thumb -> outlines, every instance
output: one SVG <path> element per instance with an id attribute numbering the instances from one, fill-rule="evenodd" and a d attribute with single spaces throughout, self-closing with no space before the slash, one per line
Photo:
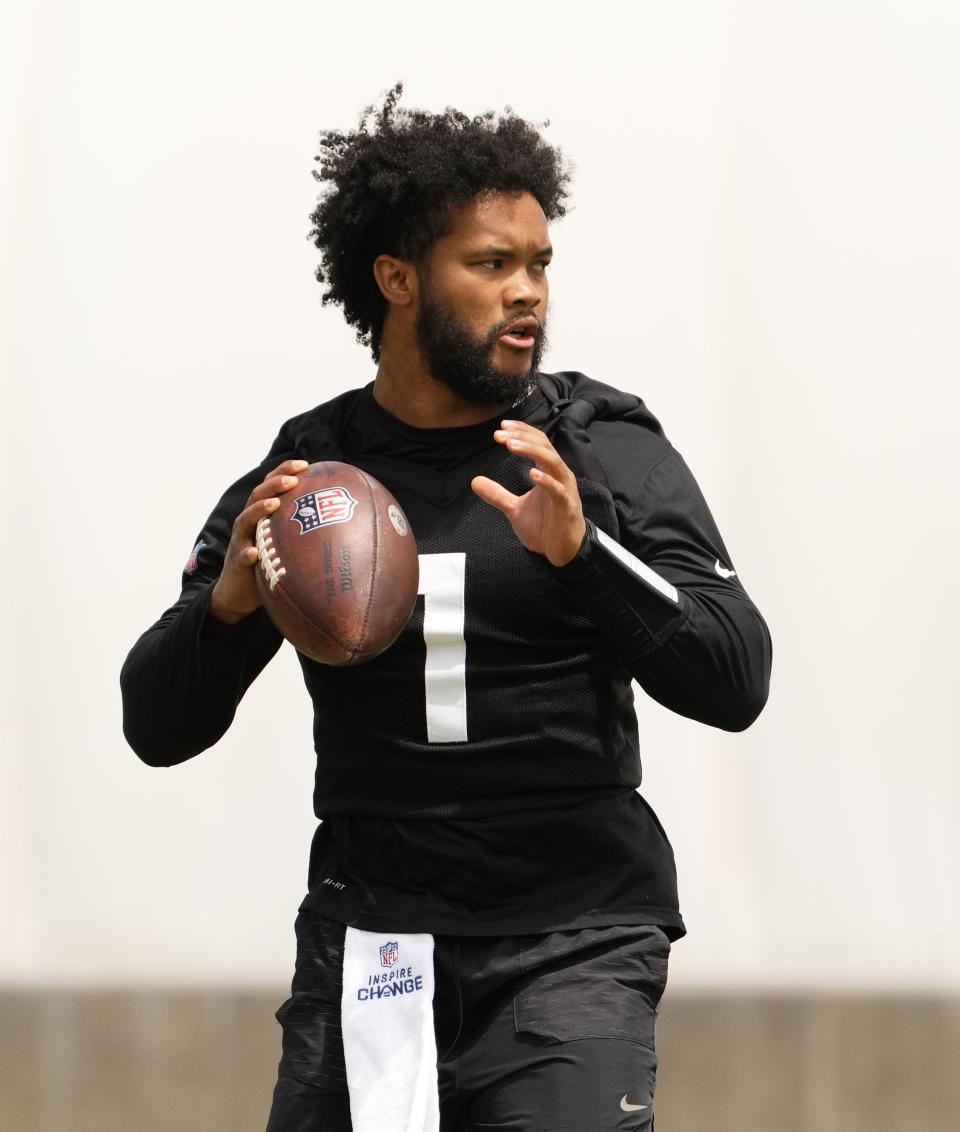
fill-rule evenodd
<path id="1" fill-rule="evenodd" d="M 477 476 L 471 482 L 471 487 L 475 494 L 485 502 L 494 507 L 509 518 L 520 499 L 505 488 L 500 484 L 485 476 Z"/>

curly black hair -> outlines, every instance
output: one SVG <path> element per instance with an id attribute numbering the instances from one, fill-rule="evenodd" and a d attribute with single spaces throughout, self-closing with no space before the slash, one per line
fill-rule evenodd
<path id="1" fill-rule="evenodd" d="M 382 107 L 368 106 L 363 112 L 357 129 L 346 133 L 330 129 L 320 135 L 319 169 L 310 172 L 325 188 L 311 217 L 314 227 L 308 235 L 323 255 L 315 277 L 326 285 L 322 304 L 341 304 L 347 323 L 356 329 L 358 341 L 370 349 L 378 362 L 387 305 L 373 277 L 372 266 L 378 255 L 389 254 L 421 264 L 436 240 L 449 231 L 453 210 L 488 192 L 528 192 L 536 198 L 549 221 L 564 216 L 570 170 L 560 150 L 545 143 L 537 127 L 505 108 L 502 114 L 491 111 L 472 118 L 451 107 L 441 114 L 397 107 L 403 84 L 398 82 L 386 95 Z"/>

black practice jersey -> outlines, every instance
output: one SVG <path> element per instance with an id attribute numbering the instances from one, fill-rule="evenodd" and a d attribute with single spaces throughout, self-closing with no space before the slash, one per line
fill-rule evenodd
<path id="1" fill-rule="evenodd" d="M 517 494 L 529 489 L 529 461 L 492 442 L 496 420 L 462 428 L 416 430 L 379 408 L 369 388 L 348 393 L 285 424 L 264 462 L 228 490 L 201 531 L 180 600 L 137 642 L 123 670 L 125 734 L 138 754 L 151 765 L 174 765 L 213 744 L 229 726 L 240 697 L 282 641 L 261 609 L 225 634 L 212 632 L 204 619 L 234 518 L 265 474 L 286 457 L 345 460 L 382 480 L 403 506 L 417 540 L 422 578 L 416 608 L 397 642 L 378 658 L 353 668 L 333 668 L 299 657 L 314 708 L 315 812 L 322 820 L 312 848 L 306 904 L 359 928 L 463 934 L 527 933 L 598 924 L 655 922 L 675 937 L 682 933 L 672 852 L 659 822 L 638 791 L 641 773 L 631 680 L 674 711 L 733 731 L 749 725 L 765 701 L 771 659 L 767 627 L 743 589 L 693 477 L 640 400 L 575 374 L 541 375 L 540 388 L 510 414 L 547 431 L 577 477 L 589 531 L 575 560 L 560 569 L 522 547 L 503 516 L 472 493 L 472 476 L 487 474 Z"/>

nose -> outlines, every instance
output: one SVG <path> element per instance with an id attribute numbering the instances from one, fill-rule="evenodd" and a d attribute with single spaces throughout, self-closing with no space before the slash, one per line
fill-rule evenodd
<path id="1" fill-rule="evenodd" d="M 545 297 L 545 288 L 532 279 L 530 274 L 525 267 L 511 274 L 504 292 L 504 304 L 507 309 L 536 309 L 542 302 Z"/>

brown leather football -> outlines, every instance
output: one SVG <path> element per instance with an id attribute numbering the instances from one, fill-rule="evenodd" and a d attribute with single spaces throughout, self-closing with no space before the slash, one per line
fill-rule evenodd
<path id="1" fill-rule="evenodd" d="M 416 543 L 406 516 L 390 492 L 372 476 L 349 464 L 330 461 L 312 464 L 300 474 L 298 486 L 281 497 L 281 505 L 271 516 L 260 519 L 255 536 L 259 559 L 255 571 L 264 606 L 279 631 L 303 654 L 326 665 L 353 665 L 377 656 L 396 640 L 414 608 L 419 584 L 419 567 Z"/>

